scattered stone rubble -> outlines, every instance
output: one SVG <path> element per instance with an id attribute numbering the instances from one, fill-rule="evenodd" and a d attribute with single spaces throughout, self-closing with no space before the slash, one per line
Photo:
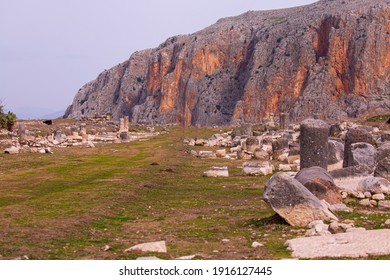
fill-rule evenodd
<path id="1" fill-rule="evenodd" d="M 4 130 L 0 131 L 0 146 L 5 148 L 4 153 L 10 154 L 27 153 L 25 152 L 36 153 L 52 153 L 52 148 L 62 148 L 78 146 L 78 147 L 93 148 L 99 143 L 118 143 L 134 141 L 151 138 L 160 134 L 154 131 L 154 128 L 150 127 L 147 128 L 148 131 L 140 132 L 130 132 L 128 117 L 124 117 L 117 122 L 111 120 L 103 119 L 87 119 L 70 124 L 66 123 L 55 126 L 53 125 L 47 125 L 40 121 L 30 121 L 20 122 L 17 126 L 15 132 L 9 132 Z"/>
<path id="2" fill-rule="evenodd" d="M 357 199 L 359 204 L 369 208 L 376 207 L 380 210 L 390 209 L 390 133 L 377 128 L 361 126 L 348 122 L 330 125 L 319 119 L 310 119 L 303 121 L 301 125 L 289 125 L 288 115 L 280 115 L 282 130 L 272 130 L 266 129 L 276 124 L 273 116 L 263 125 L 264 129 L 260 131 L 253 131 L 251 125 L 245 124 L 239 129 L 214 135 L 209 139 L 185 139 L 185 143 L 191 146 L 208 147 L 207 151 L 191 151 L 194 156 L 208 159 L 223 158 L 231 160 L 242 160 L 243 175 L 268 175 L 274 173 L 276 165 L 280 173 L 273 175 L 266 185 L 264 192 L 264 198 L 271 208 L 293 226 L 309 227 L 305 238 L 290 240 L 285 244 L 293 251 L 293 257 L 309 258 L 328 257 L 361 257 L 378 254 L 390 254 L 390 245 L 386 244 L 382 249 L 379 241 L 376 245 L 364 245 L 370 241 L 364 238 L 378 239 L 390 234 L 386 231 L 367 231 L 363 228 L 355 228 L 352 221 L 338 222 L 337 211 L 351 212 L 354 210 L 343 203 L 343 199 Z M 331 223 L 325 225 L 324 220 Z"/>

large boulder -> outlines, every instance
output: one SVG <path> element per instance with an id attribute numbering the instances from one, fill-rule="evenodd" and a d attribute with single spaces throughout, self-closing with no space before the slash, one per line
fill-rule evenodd
<path id="1" fill-rule="evenodd" d="M 323 220 L 327 221 L 334 220 L 338 220 L 334 214 L 330 212 L 325 203 L 321 201 L 316 197 L 298 181 L 285 173 L 278 173 L 272 177 L 266 184 L 263 195 L 264 199 L 271 208 L 291 225 L 305 227 L 311 222 L 315 220 Z"/>
<path id="2" fill-rule="evenodd" d="M 377 166 L 375 170 L 374 175 L 376 177 L 381 177 L 386 179 L 390 181 L 390 157 L 388 157 L 378 162 Z"/>
<path id="3" fill-rule="evenodd" d="M 376 159 L 378 162 L 387 158 L 390 158 L 390 142 L 386 142 L 377 149 L 376 155 Z"/>
<path id="4" fill-rule="evenodd" d="M 357 164 L 353 164 L 349 161 L 352 159 L 350 155 L 351 153 L 351 146 L 352 144 L 361 142 L 366 143 L 372 143 L 373 140 L 371 134 L 365 130 L 360 128 L 352 128 L 350 129 L 349 129 L 345 136 L 345 143 L 344 156 L 343 167 L 346 167 L 355 165 Z"/>
<path id="5" fill-rule="evenodd" d="M 319 199 L 327 201 L 330 204 L 335 204 L 342 203 L 342 199 L 339 188 L 335 184 L 333 179 L 329 173 L 324 169 L 320 167 L 314 167 L 306 168 L 299 171 L 295 177 L 296 181 L 297 180 Z"/>
<path id="6" fill-rule="evenodd" d="M 374 168 L 376 164 L 375 160 L 376 150 L 371 144 L 362 142 L 358 142 L 350 145 L 350 151 L 348 154 L 348 166 L 361 165 L 366 165 L 371 168 Z"/>
<path id="7" fill-rule="evenodd" d="M 373 169 L 365 165 L 357 165 L 335 170 L 329 172 L 334 180 L 335 184 L 339 189 L 348 193 L 352 193 L 360 191 L 360 182 L 365 179 L 372 177 Z"/>
<path id="8" fill-rule="evenodd" d="M 390 194 L 390 183 L 387 179 L 379 177 L 370 177 L 365 179 L 360 182 L 362 192 L 369 192 L 373 194 Z"/>

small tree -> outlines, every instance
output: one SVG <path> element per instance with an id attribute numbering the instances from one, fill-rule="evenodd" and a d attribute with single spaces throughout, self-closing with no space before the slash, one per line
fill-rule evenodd
<path id="1" fill-rule="evenodd" d="M 5 114 L 4 116 L 3 110 L 3 106 L 0 101 L 0 128 L 4 128 L 6 123 Z"/>
<path id="2" fill-rule="evenodd" d="M 5 116 L 6 122 L 6 128 L 10 131 L 12 131 L 17 118 L 15 114 L 9 111 Z"/>
<path id="3" fill-rule="evenodd" d="M 3 106 L 0 100 L 0 128 L 5 128 L 9 130 L 9 131 L 13 131 L 12 130 L 17 118 L 15 114 L 9 111 L 8 112 L 7 114 L 4 113 Z"/>

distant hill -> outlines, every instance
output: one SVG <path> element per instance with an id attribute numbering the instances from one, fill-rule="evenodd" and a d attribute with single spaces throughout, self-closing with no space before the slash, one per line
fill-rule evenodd
<path id="1" fill-rule="evenodd" d="M 13 111 L 16 115 L 19 120 L 38 119 L 52 119 L 62 117 L 64 114 L 64 110 L 59 111 L 55 112 L 51 109 L 45 108 L 27 107 L 24 107 L 22 108 L 15 108 Z"/>
<path id="2" fill-rule="evenodd" d="M 64 116 L 65 110 L 61 110 L 53 113 L 47 114 L 42 116 L 41 119 L 51 119 L 60 118 Z"/>
<path id="3" fill-rule="evenodd" d="M 386 0 L 322 0 L 310 5 L 287 9 L 267 11 L 251 11 L 236 17 L 222 19 L 213 25 L 193 34 L 172 37 L 156 48 L 134 53 L 129 60 L 101 73 L 97 78 L 82 87 L 65 113 L 66 117 L 75 118 L 111 113 L 115 119 L 128 114 L 133 122 L 148 124 L 161 124 L 176 123 L 187 126 L 193 125 L 202 126 L 233 124 L 240 122 L 258 122 L 271 113 L 288 112 L 291 118 L 297 121 L 317 113 L 321 118 L 338 120 L 346 117 L 353 118 L 367 112 L 385 113 L 390 111 L 390 2 Z"/>

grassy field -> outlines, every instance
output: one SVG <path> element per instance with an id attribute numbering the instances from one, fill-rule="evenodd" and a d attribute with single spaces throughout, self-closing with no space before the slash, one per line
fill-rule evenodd
<path id="1" fill-rule="evenodd" d="M 190 155 L 191 148 L 183 144 L 184 137 L 209 137 L 218 130 L 171 127 L 169 132 L 148 141 L 99 145 L 94 149 L 76 148 L 54 149 L 54 154 L 38 154 L 0 155 L 0 259 L 11 259 L 26 255 L 31 259 L 134 259 L 138 257 L 151 255 L 166 259 L 173 259 L 187 255 L 196 255 L 200 259 L 272 259 L 289 258 L 290 254 L 283 245 L 286 240 L 304 234 L 305 229 L 293 228 L 277 217 L 262 199 L 263 186 L 270 177 L 247 177 L 241 175 L 241 161 L 231 161 L 224 159 L 199 159 Z M 167 242 L 168 254 L 136 254 L 124 253 L 124 250 L 136 244 L 162 240 Z M 229 165 L 230 178 L 205 178 L 200 175 L 210 167 Z M 379 227 L 389 216 L 379 214 L 370 220 L 372 228 Z M 364 223 L 367 215 L 358 212 L 346 217 Z M 251 248 L 252 241 L 263 243 L 263 247 Z M 112 248 L 106 252 L 100 249 L 107 244 Z M 229 242 L 221 241 L 229 238 Z"/>

